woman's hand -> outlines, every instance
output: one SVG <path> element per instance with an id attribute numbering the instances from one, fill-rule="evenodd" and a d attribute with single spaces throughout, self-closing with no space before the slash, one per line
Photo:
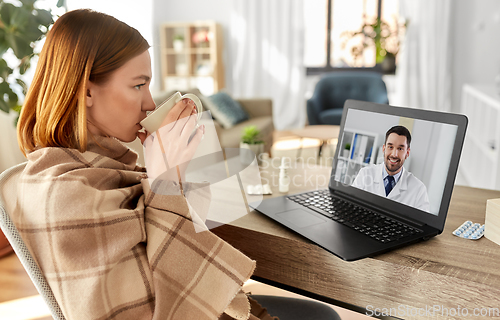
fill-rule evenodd
<path id="1" fill-rule="evenodd" d="M 161 157 L 153 155 L 149 152 L 146 160 L 149 160 L 146 165 L 149 177 L 155 179 L 159 174 L 163 175 L 167 170 L 167 178 L 175 181 L 184 180 L 185 171 L 199 144 L 204 133 L 205 127 L 201 126 L 196 129 L 197 113 L 194 103 L 189 99 L 183 99 L 176 104 L 169 112 L 156 133 L 161 152 L 164 156 Z M 143 144 L 149 133 L 143 133 L 138 136 Z M 195 129 L 195 133 L 190 141 L 189 138 Z M 157 163 L 162 160 L 164 163 Z M 149 148 L 147 144 L 145 147 Z"/>

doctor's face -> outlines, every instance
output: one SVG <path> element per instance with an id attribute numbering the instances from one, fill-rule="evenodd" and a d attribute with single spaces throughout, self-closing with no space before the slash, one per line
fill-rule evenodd
<path id="1" fill-rule="evenodd" d="M 401 136 L 395 133 L 391 133 L 388 137 L 385 144 L 383 146 L 384 157 L 384 161 L 387 171 L 390 175 L 394 175 L 400 172 L 406 159 L 408 158 L 410 152 L 410 148 L 408 147 L 406 138 L 403 134 Z"/>

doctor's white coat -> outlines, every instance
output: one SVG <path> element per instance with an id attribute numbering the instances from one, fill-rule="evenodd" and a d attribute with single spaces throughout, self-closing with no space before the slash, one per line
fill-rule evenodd
<path id="1" fill-rule="evenodd" d="M 424 184 L 410 172 L 403 168 L 402 174 L 399 180 L 387 197 L 388 198 L 424 211 L 430 212 L 430 205 L 426 188 Z M 383 177 L 384 163 L 376 165 L 372 165 L 361 169 L 353 183 L 352 186 L 381 196 L 386 197 Z"/>

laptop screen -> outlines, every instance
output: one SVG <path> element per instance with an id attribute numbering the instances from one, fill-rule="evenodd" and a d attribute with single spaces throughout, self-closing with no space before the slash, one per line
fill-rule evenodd
<path id="1" fill-rule="evenodd" d="M 426 213 L 437 216 L 442 208 L 443 199 L 446 195 L 446 211 L 449 201 L 465 133 L 466 120 L 464 116 L 413 109 L 384 106 L 350 100 L 346 104 L 338 140 L 337 150 L 333 163 L 332 178 L 341 189 L 363 198 L 363 192 L 372 194 L 389 201 L 405 205 Z M 450 189 L 445 192 L 446 186 Z"/>

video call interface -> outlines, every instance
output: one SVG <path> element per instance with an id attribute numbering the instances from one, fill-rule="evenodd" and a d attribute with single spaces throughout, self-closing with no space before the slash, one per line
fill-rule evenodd
<path id="1" fill-rule="evenodd" d="M 343 134 L 339 138 L 340 145 L 336 159 L 334 180 L 348 186 L 354 187 L 435 215 L 439 212 L 458 127 L 454 125 L 353 109 L 349 109 L 345 122 Z M 386 144 L 386 133 L 395 126 L 398 133 L 390 133 Z M 411 141 L 408 145 L 404 127 L 409 132 Z M 394 181 L 389 180 L 388 175 L 392 176 Z"/>

